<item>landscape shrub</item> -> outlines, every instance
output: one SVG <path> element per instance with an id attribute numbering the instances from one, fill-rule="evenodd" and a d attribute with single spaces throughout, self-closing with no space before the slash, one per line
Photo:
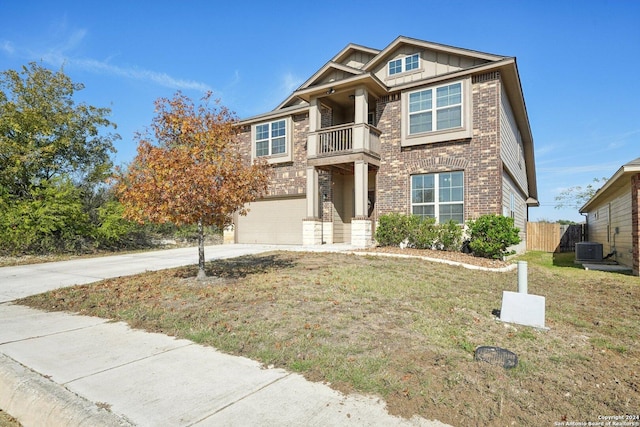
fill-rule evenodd
<path id="1" fill-rule="evenodd" d="M 88 215 L 84 212 L 80 192 L 68 179 L 55 179 L 33 188 L 26 197 L 18 198 L 10 195 L 5 192 L 1 195 L 0 212 L 0 251 L 7 253 L 38 253 L 61 252 L 82 250 L 86 245 L 86 237 L 89 233 L 90 225 Z"/>
<path id="2" fill-rule="evenodd" d="M 417 221 L 417 217 L 409 216 L 397 213 L 391 213 L 389 214 L 383 215 L 379 218 L 376 230 L 375 237 L 378 243 L 382 246 L 398 246 L 410 237 Z"/>
<path id="3" fill-rule="evenodd" d="M 439 234 L 439 227 L 435 222 L 435 218 L 421 218 L 417 216 L 412 216 L 415 220 L 415 224 L 413 224 L 408 237 L 408 242 L 409 246 L 419 249 L 431 249 L 437 246 Z"/>
<path id="4" fill-rule="evenodd" d="M 119 202 L 113 200 L 106 202 L 97 209 L 97 213 L 98 223 L 94 231 L 95 244 L 98 249 L 108 249 L 112 250 L 117 249 L 134 248 L 148 245 L 148 239 L 144 230 L 144 226 L 128 220 L 124 219 L 122 215 L 124 208 Z"/>
<path id="5" fill-rule="evenodd" d="M 460 251 L 462 247 L 464 230 L 459 224 L 452 220 L 440 225 L 438 229 L 438 235 L 437 239 L 438 243 L 441 247 L 440 249 L 447 251 Z"/>
<path id="6" fill-rule="evenodd" d="M 498 259 L 502 258 L 507 255 L 515 253 L 515 251 L 508 251 L 507 248 L 520 242 L 519 229 L 515 227 L 513 218 L 494 214 L 482 215 L 476 220 L 472 220 L 468 222 L 470 237 L 469 246 L 475 256 Z"/>
<path id="7" fill-rule="evenodd" d="M 414 215 L 407 215 L 396 213 L 391 213 L 380 216 L 376 229 L 375 238 L 379 246 L 399 246 L 404 243 L 409 247 L 420 249 L 432 249 L 452 251 L 459 251 L 462 243 L 463 230 L 461 226 L 452 221 L 442 224 L 436 224 L 435 218 L 424 218 Z"/>

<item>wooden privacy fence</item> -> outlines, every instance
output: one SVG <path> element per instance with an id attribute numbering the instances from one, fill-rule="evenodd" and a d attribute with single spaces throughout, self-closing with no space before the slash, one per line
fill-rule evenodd
<path id="1" fill-rule="evenodd" d="M 571 252 L 575 250 L 575 244 L 583 240 L 584 232 L 584 224 L 564 225 L 553 223 L 527 222 L 527 250 L 536 250 L 550 252 Z"/>

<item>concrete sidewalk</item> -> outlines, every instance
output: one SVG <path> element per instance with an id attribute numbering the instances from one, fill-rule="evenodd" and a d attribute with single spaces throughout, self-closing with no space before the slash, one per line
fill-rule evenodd
<path id="1" fill-rule="evenodd" d="M 0 407 L 15 417 L 25 426 L 269 426 L 398 425 L 444 426 L 444 424 L 415 417 L 407 420 L 389 415 L 380 398 L 355 395 L 345 396 L 323 384 L 308 382 L 302 376 L 279 369 L 268 369 L 249 359 L 223 354 L 214 349 L 171 337 L 130 329 L 126 324 L 103 319 L 56 312 L 48 313 L 5 302 L 0 304 Z M 186 253 L 165 251 L 112 257 L 0 269 L 0 294 L 7 300 L 57 287 L 90 282 L 101 278 L 194 263 L 198 255 L 190 248 Z M 245 245 L 207 247 L 207 259 L 230 257 L 278 249 L 301 250 L 301 247 L 280 247 Z M 340 247 L 326 247 L 325 250 L 340 250 Z"/>

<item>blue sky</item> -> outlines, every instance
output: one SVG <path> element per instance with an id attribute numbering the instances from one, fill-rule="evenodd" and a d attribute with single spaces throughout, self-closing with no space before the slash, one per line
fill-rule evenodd
<path id="1" fill-rule="evenodd" d="M 640 1 L 623 1 L 506 1 L 328 1 L 230 2 L 158 0 L 147 2 L 113 0 L 109 2 L 0 0 L 0 70 L 17 69 L 33 60 L 55 70 L 61 68 L 75 81 L 86 85 L 75 99 L 95 106 L 112 108 L 111 120 L 117 124 L 122 140 L 117 142 L 116 164 L 129 162 L 135 154 L 134 132 L 147 128 L 153 117 L 154 99 L 171 96 L 178 90 L 195 100 L 208 90 L 242 118 L 273 110 L 288 95 L 350 42 L 382 50 L 399 35 L 506 56 L 516 56 L 534 139 L 540 207 L 530 209 L 530 220 L 583 219 L 575 209 L 555 210 L 555 196 L 567 187 L 588 185 L 595 177 L 609 177 L 623 164 L 640 156 Z"/>

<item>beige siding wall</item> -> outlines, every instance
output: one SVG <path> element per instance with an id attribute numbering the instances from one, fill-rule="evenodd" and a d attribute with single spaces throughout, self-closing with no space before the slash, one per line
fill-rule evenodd
<path id="1" fill-rule="evenodd" d="M 528 186 L 526 172 L 526 163 L 524 157 L 523 143 L 506 93 L 503 86 L 501 93 L 500 129 L 501 151 L 501 158 L 505 166 L 517 184 L 524 192 L 528 194 Z"/>
<path id="2" fill-rule="evenodd" d="M 347 57 L 341 64 L 354 68 L 360 69 L 373 58 L 374 55 L 359 51 L 356 51 Z"/>
<path id="3" fill-rule="evenodd" d="M 416 46 L 403 46 L 397 50 L 384 61 L 374 73 L 376 77 L 386 84 L 391 87 L 426 79 L 468 68 L 484 63 L 484 61 L 450 54 L 443 52 L 437 52 L 429 50 L 416 50 Z M 392 60 L 415 54 L 420 52 L 420 68 L 412 72 L 402 73 L 396 76 L 388 77 L 387 72 L 388 62 Z"/>
<path id="4" fill-rule="evenodd" d="M 520 191 L 511 178 L 506 172 L 503 172 L 502 195 L 503 215 L 509 217 L 513 217 L 515 227 L 519 228 L 521 241 L 518 245 L 511 248 L 518 253 L 522 253 L 526 251 L 526 229 L 527 215 L 526 200 L 522 192 Z"/>
<path id="5" fill-rule="evenodd" d="M 605 199 L 596 207 L 592 210 L 588 212 L 588 237 L 589 241 L 603 243 L 603 255 L 607 255 L 615 250 L 617 254 L 612 258 L 621 264 L 631 267 L 633 266 L 632 229 L 632 201 L 630 184 L 625 186 L 609 197 Z"/>

